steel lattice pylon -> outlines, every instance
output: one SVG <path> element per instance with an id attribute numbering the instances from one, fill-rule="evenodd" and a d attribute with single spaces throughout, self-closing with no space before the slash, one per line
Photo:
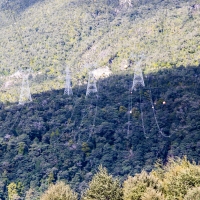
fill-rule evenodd
<path id="1" fill-rule="evenodd" d="M 64 95 L 70 95 L 68 96 L 73 95 L 73 93 L 71 83 L 71 74 L 69 69 L 67 66 L 66 71 L 66 79 L 65 86 Z"/>
<path id="2" fill-rule="evenodd" d="M 22 83 L 20 95 L 19 100 L 19 105 L 24 105 L 26 103 L 32 102 L 32 99 L 30 91 L 29 82 L 29 76 L 31 72 L 31 70 L 25 70 L 27 71 L 22 71 L 23 76 L 22 79 Z"/>
<path id="3" fill-rule="evenodd" d="M 142 72 L 141 66 L 141 62 L 143 57 L 142 56 L 136 64 L 134 70 L 134 75 L 133 82 L 132 86 L 131 91 L 133 90 L 137 91 L 136 90 L 138 86 L 142 86 L 144 87 L 145 85 Z"/>
<path id="4" fill-rule="evenodd" d="M 89 78 L 87 86 L 86 96 L 90 95 L 92 93 L 97 93 L 97 89 L 95 76 L 94 76 L 93 72 L 89 72 Z"/>

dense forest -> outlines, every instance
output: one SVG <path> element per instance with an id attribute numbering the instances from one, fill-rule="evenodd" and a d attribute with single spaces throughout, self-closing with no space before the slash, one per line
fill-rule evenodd
<path id="1" fill-rule="evenodd" d="M 73 85 L 83 84 L 87 82 L 87 77 L 88 69 L 87 64 L 91 63 L 97 67 L 103 67 L 108 66 L 114 74 L 120 74 L 125 71 L 133 72 L 133 66 L 131 63 L 131 54 L 145 54 L 145 58 L 142 64 L 143 69 L 146 74 L 157 71 L 164 68 L 171 68 L 175 66 L 198 66 L 200 57 L 199 48 L 200 44 L 199 35 L 199 11 L 191 8 L 197 2 L 177 1 L 133 1 L 132 6 L 120 5 L 118 0 L 111 1 L 94 1 L 90 0 L 86 1 L 75 0 L 43 1 L 38 2 L 30 1 L 30 6 L 25 9 L 23 1 L 7 1 L 2 5 L 0 33 L 0 56 L 1 92 L 0 97 L 3 102 L 10 103 L 18 101 L 21 82 L 20 74 L 16 74 L 20 68 L 32 67 L 33 71 L 31 78 L 31 86 L 32 93 L 39 93 L 44 91 L 63 88 L 65 77 L 64 72 L 67 64 L 72 72 Z M 134 58 L 132 58 L 132 63 L 134 63 Z"/>
<path id="2" fill-rule="evenodd" d="M 190 161 L 199 162 L 200 146 L 200 41 L 200 10 L 193 7 L 199 1 L 174 1 L 166 0 L 138 1 L 134 0 L 130 3 L 114 0 L 106 1 L 74 0 L 38 1 L 18 1 L 1 1 L 0 44 L 0 83 L 1 87 L 0 102 L 0 199 L 28 199 L 27 194 L 32 200 L 37 199 L 52 184 L 63 180 L 80 195 L 86 191 L 98 169 L 105 174 L 105 169 L 98 166 L 103 165 L 113 177 L 120 177 L 118 185 L 126 182 L 128 176 L 132 176 L 145 170 L 146 175 L 153 173 L 154 165 L 159 159 L 164 166 L 171 158 L 187 156 Z M 29 67 L 33 70 L 29 78 L 33 101 L 23 105 L 18 105 L 20 89 L 23 75 L 22 71 Z M 98 93 L 86 97 L 86 91 L 89 71 L 94 69 L 109 70 L 109 76 L 102 75 L 97 81 Z M 145 55 L 140 66 L 143 72 L 145 86 L 131 92 L 136 58 L 139 54 Z M 72 76 L 73 96 L 64 95 L 65 69 L 68 65 Z M 165 199 L 164 189 L 156 187 L 161 199 Z M 185 189 L 176 199 L 182 199 L 187 192 Z M 131 199 L 145 199 L 140 195 Z M 200 186 L 197 180 L 195 187 Z M 12 196 L 14 192 L 18 197 Z M 168 199 L 172 199 L 173 193 Z M 62 186 L 63 182 L 58 182 Z"/>

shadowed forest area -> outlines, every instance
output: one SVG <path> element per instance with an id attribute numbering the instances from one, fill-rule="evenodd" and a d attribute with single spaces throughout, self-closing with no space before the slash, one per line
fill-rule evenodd
<path id="1" fill-rule="evenodd" d="M 140 172 L 143 169 L 149 172 L 153 169 L 156 160 L 161 159 L 165 163 L 169 157 L 182 157 L 187 154 L 188 159 L 198 162 L 200 148 L 199 144 L 200 140 L 199 133 L 199 120 L 200 116 L 199 111 L 199 90 L 199 67 L 179 67 L 172 70 L 163 70 L 156 73 L 145 75 L 145 80 L 146 86 L 132 93 L 132 113 L 129 112 L 130 94 L 129 90 L 131 86 L 133 76 L 128 74 L 112 76 L 98 81 L 98 99 L 96 102 L 96 96 L 85 97 L 86 85 L 73 88 L 74 95 L 70 97 L 63 95 L 63 90 L 48 91 L 37 95 L 33 95 L 33 102 L 23 106 L 19 105 L 15 105 L 5 108 L 3 103 L 0 113 L 0 130 L 1 137 L 0 148 L 1 152 L 0 156 L 1 162 L 1 198 L 5 197 L 6 193 L 6 185 L 12 182 L 19 182 L 23 184 L 23 193 L 30 188 L 34 188 L 38 191 L 44 191 L 47 187 L 49 183 L 59 180 L 66 180 L 76 191 L 81 192 L 87 187 L 88 182 L 101 164 L 114 176 L 120 176 L 122 181 L 129 175 L 133 175 Z M 163 137 L 159 132 L 156 125 L 151 106 L 149 94 L 150 88 L 160 127 L 165 135 L 171 137 Z M 140 106 L 142 106 L 146 135 L 144 133 L 142 127 Z"/>

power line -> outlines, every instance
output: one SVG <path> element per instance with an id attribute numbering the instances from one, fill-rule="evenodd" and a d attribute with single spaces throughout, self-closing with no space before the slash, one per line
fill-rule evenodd
<path id="1" fill-rule="evenodd" d="M 140 111 L 142 126 L 143 132 L 146 139 L 149 138 L 146 133 L 146 131 L 144 121 L 144 117 L 142 107 L 142 105 L 141 100 L 142 102 L 141 93 L 142 93 L 141 89 L 139 90 L 140 96 Z"/>
<path id="2" fill-rule="evenodd" d="M 167 138 L 171 137 L 171 135 L 167 136 L 169 135 L 164 134 L 160 127 L 159 123 L 158 122 L 157 115 L 156 117 L 156 112 L 153 102 L 152 97 L 151 90 L 149 90 L 150 98 L 151 105 L 153 113 L 157 128 L 158 128 L 160 134 L 164 137 L 169 137 Z"/>

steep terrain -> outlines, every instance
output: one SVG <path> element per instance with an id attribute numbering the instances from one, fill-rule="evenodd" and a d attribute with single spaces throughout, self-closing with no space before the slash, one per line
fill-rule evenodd
<path id="1" fill-rule="evenodd" d="M 100 164 L 104 165 L 114 176 L 120 176 L 123 180 L 128 174 L 132 175 L 139 172 L 143 169 L 150 171 L 158 158 L 165 162 L 171 157 L 187 155 L 190 160 L 199 161 L 200 146 L 199 125 L 200 117 L 199 62 L 200 56 L 199 11 L 191 9 L 190 5 L 186 2 L 172 1 L 155 1 L 139 3 L 133 0 L 133 7 L 121 6 L 117 1 L 99 2 L 82 1 L 58 0 L 45 2 L 35 2 L 22 8 L 12 4 L 8 6 L 2 5 L 1 15 L 6 19 L 1 25 L 0 34 L 1 89 L 0 132 L 0 199 L 7 199 L 7 190 L 6 186 L 12 182 L 19 183 L 22 200 L 29 188 L 35 189 L 35 197 L 45 190 L 49 183 L 59 180 L 65 180 L 80 194 L 87 186 L 88 182 Z M 98 94 L 89 97 L 85 97 L 88 74 L 88 63 L 101 67 L 108 66 L 112 73 L 110 77 L 97 80 Z M 30 78 L 33 102 L 22 106 L 17 105 L 21 80 L 20 73 L 15 73 L 19 67 L 24 68 L 31 66 L 34 72 Z M 135 54 L 145 53 L 143 63 L 145 87 L 129 93 L 132 83 Z M 74 96 L 70 97 L 63 95 L 64 79 L 64 71 L 67 64 L 71 70 Z M 155 116 L 151 108 L 155 106 Z M 14 15 L 16 22 L 12 23 Z M 159 121 L 157 125 L 155 118 Z"/>
<path id="2" fill-rule="evenodd" d="M 143 66 L 146 73 L 164 68 L 171 68 L 174 66 L 198 66 L 199 62 L 199 26 L 199 10 L 191 10 L 192 2 L 188 3 L 184 1 L 151 1 L 145 2 L 141 5 L 134 0 L 132 7 L 120 6 L 118 1 L 80 1 L 61 0 L 57 1 L 49 1 L 37 3 L 21 12 L 11 3 L 3 7 L 1 14 L 4 15 L 6 25 L 0 29 L 0 60 L 1 64 L 0 71 L 2 75 L 1 80 L 2 89 L 1 100 L 8 103 L 18 101 L 19 95 L 15 87 L 19 87 L 21 79 L 12 76 L 20 67 L 23 68 L 31 66 L 34 72 L 32 76 L 32 92 L 36 93 L 52 89 L 59 89 L 63 87 L 64 81 L 64 71 L 66 64 L 70 67 L 73 75 L 73 81 L 74 85 L 86 82 L 88 69 L 85 65 L 95 61 L 97 67 L 107 66 L 115 73 L 120 74 L 123 70 L 133 72 L 133 68 L 131 68 L 130 61 L 134 61 L 130 53 L 137 54 L 145 53 L 145 59 L 143 62 Z"/>
<path id="3" fill-rule="evenodd" d="M 200 112 L 199 105 L 200 101 L 199 84 L 199 67 L 181 67 L 176 69 L 159 71 L 157 74 L 151 74 L 145 79 L 146 87 L 139 91 L 133 92 L 132 97 L 132 112 L 129 118 L 129 112 L 127 109 L 130 104 L 130 95 L 129 90 L 132 79 L 130 75 L 113 76 L 98 82 L 98 102 L 95 97 L 85 97 L 86 85 L 79 88 L 74 88 L 74 97 L 68 97 L 63 95 L 63 90 L 58 90 L 47 92 L 33 96 L 35 102 L 22 106 L 12 106 L 9 108 L 2 108 L 0 112 L 1 119 L 0 123 L 1 131 L 0 153 L 1 165 L 1 198 L 6 195 L 6 185 L 12 182 L 18 183 L 19 182 L 23 184 L 22 197 L 29 188 L 39 191 L 43 191 L 48 185 L 48 184 L 57 180 L 64 180 L 71 184 L 77 191 L 82 192 L 100 164 L 106 167 L 113 175 L 125 178 L 127 174 L 134 174 L 144 169 L 150 172 L 157 158 L 167 162 L 167 157 L 170 157 L 187 155 L 189 159 L 199 161 L 200 146 L 199 125 Z M 151 107 L 150 98 L 150 87 L 155 89 L 151 89 L 152 97 L 154 103 L 159 124 L 162 131 L 165 135 L 171 137 L 163 137 L 158 131 Z M 140 107 L 142 106 L 144 123 L 146 132 L 143 132 Z"/>

